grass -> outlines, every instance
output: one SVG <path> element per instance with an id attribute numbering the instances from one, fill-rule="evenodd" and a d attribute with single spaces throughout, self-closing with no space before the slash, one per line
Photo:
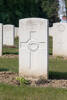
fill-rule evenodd
<path id="1" fill-rule="evenodd" d="M 29 87 L 25 86 L 27 87 L 22 86 L 18 87 L 17 86 L 13 86 L 2 84 L 0 84 L 0 100 L 67 100 L 67 89 L 61 89 L 57 88 L 59 89 L 53 88 L 46 88 L 40 87 L 41 88 L 37 87 L 39 88 L 35 87 L 37 88 L 33 87 Z"/>
<path id="2" fill-rule="evenodd" d="M 49 78 L 52 79 L 67 79 L 67 60 L 65 60 L 62 58 L 61 58 L 55 57 L 57 58 L 53 58 L 49 59 Z"/>
<path id="3" fill-rule="evenodd" d="M 53 43 L 52 45 L 53 41 L 52 37 L 49 37 L 49 55 L 52 55 L 52 51 L 53 45 Z"/>
<path id="4" fill-rule="evenodd" d="M 0 58 L 0 71 L 5 71 L 18 72 L 18 65 L 19 67 L 18 62 L 18 58 Z"/>

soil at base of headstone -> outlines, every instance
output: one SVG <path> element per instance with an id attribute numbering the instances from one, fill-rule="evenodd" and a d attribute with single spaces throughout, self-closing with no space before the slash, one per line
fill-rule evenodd
<path id="1" fill-rule="evenodd" d="M 30 86 L 41 87 L 48 87 L 61 88 L 67 88 L 67 80 L 61 79 L 59 80 L 43 80 L 35 81 L 31 81 L 31 82 Z M 16 73 L 10 72 L 0 72 L 0 83 L 5 83 L 11 85 L 15 85 L 19 86 L 21 84 L 15 79 L 20 76 Z"/>
<path id="2" fill-rule="evenodd" d="M 41 80 L 37 82 L 35 82 L 35 85 L 33 81 L 33 83 L 36 87 L 48 87 L 61 88 L 67 88 L 67 80 L 62 79 L 56 80 L 57 79 L 51 80 L 53 79 L 49 80 Z"/>
<path id="3" fill-rule="evenodd" d="M 18 74 L 17 73 L 9 72 L 5 72 L 7 71 L 3 72 L 0 72 L 0 83 L 4 83 L 14 85 L 18 85 L 19 84 L 17 80 L 16 81 L 16 77 L 18 77 Z"/>
<path id="4" fill-rule="evenodd" d="M 18 58 L 19 55 L 11 54 L 6 54 L 0 57 L 1 58 Z"/>

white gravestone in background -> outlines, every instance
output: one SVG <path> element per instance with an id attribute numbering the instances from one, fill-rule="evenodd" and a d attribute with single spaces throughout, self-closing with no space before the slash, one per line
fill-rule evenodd
<path id="1" fill-rule="evenodd" d="M 53 37 L 53 27 L 49 27 L 49 36 Z"/>
<path id="2" fill-rule="evenodd" d="M 67 56 L 67 23 L 57 23 L 52 27 L 54 27 L 53 30 L 54 33 L 53 38 L 53 55 L 56 56 Z"/>
<path id="3" fill-rule="evenodd" d="M 14 44 L 15 31 L 15 29 L 13 25 L 4 25 L 3 28 L 3 44 L 9 46 L 13 46 Z"/>
<path id="4" fill-rule="evenodd" d="M 3 40 L 3 26 L 0 22 L 0 56 L 2 56 L 2 52 Z"/>
<path id="5" fill-rule="evenodd" d="M 15 28 L 15 37 L 18 37 L 19 36 L 18 29 L 20 28 L 16 27 Z"/>
<path id="6" fill-rule="evenodd" d="M 47 19 L 35 18 L 28 18 L 26 19 L 21 19 L 19 22 L 19 72 L 20 76 L 24 76 L 26 78 L 30 78 L 37 79 L 41 77 L 47 79 L 48 75 L 48 21 Z"/>

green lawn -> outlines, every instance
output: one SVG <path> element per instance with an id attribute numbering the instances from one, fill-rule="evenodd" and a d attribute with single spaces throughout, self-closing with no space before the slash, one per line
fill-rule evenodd
<path id="1" fill-rule="evenodd" d="M 0 71 L 5 71 L 18 72 L 18 65 L 19 67 L 18 62 L 18 58 L 17 57 L 15 58 L 0 58 Z"/>
<path id="2" fill-rule="evenodd" d="M 67 100 L 67 89 L 63 89 L 55 88 L 47 87 L 49 88 L 40 87 L 36 88 L 38 87 L 23 86 L 13 86 L 6 84 L 0 83 L 0 100 Z M 58 57 L 54 58 L 50 57 L 49 60 L 49 78 L 52 79 L 59 79 L 64 78 L 62 79 L 67 79 L 67 60 L 65 60 L 61 57 Z M 11 57 L 7 58 L 9 57 L 4 57 L 0 58 L 0 71 L 7 71 L 18 72 L 18 57 L 10 58 Z M 8 50 L 7 47 L 4 46 L 3 51 L 4 56 L 6 54 L 10 55 L 11 54 L 18 55 L 18 41 L 19 40 L 15 39 L 15 49 L 14 47 L 12 48 L 8 47 Z M 49 41 L 49 54 L 52 55 L 52 38 L 50 38 Z"/>
<path id="3" fill-rule="evenodd" d="M 50 58 L 49 61 L 49 78 L 54 79 L 67 79 L 67 60 L 65 60 L 62 58 L 57 57 L 55 58 Z"/>
<path id="4" fill-rule="evenodd" d="M 52 55 L 52 51 L 53 45 L 53 43 L 52 45 L 53 41 L 52 37 L 49 37 L 49 55 Z"/>
<path id="5" fill-rule="evenodd" d="M 35 87 L 37 88 L 33 87 L 29 87 L 25 86 L 26 87 L 22 86 L 17 87 L 19 86 L 12 86 L 8 85 L 0 84 L 0 100 L 67 100 L 67 89 L 61 89 L 57 88 L 59 89 L 53 88 L 45 88 L 41 87 L 39 88 Z"/>

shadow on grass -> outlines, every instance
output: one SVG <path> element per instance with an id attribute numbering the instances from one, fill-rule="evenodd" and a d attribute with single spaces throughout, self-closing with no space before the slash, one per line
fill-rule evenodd
<path id="1" fill-rule="evenodd" d="M 9 54 L 10 56 L 10 54 L 17 55 L 20 53 L 16 52 L 3 52 L 3 55 Z"/>
<path id="2" fill-rule="evenodd" d="M 49 72 L 49 79 L 67 79 L 67 72 Z"/>
<path id="3" fill-rule="evenodd" d="M 9 71 L 9 69 L 5 68 L 0 68 L 0 72 L 7 71 Z"/>

